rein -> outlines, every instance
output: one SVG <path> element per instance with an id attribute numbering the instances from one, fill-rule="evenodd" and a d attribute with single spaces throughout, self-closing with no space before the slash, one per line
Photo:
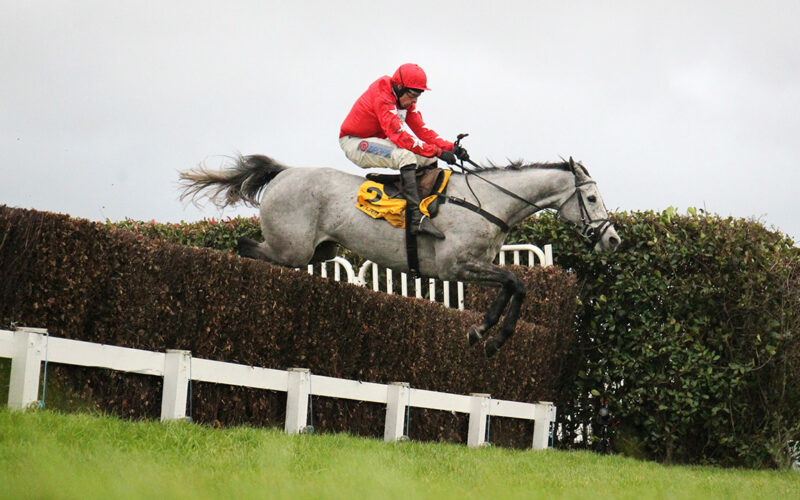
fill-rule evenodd
<path id="1" fill-rule="evenodd" d="M 466 175 L 473 175 L 478 178 L 491 185 L 503 193 L 519 201 L 521 201 L 533 207 L 538 211 L 542 210 L 542 208 L 526 199 L 507 189 L 481 176 L 474 170 L 463 166 L 463 160 L 459 166 Z M 470 159 L 466 159 L 467 162 L 480 170 L 481 167 L 475 163 Z"/>
<path id="2" fill-rule="evenodd" d="M 613 226 L 609 219 L 592 219 L 589 213 L 580 187 L 590 184 L 597 184 L 593 179 L 579 183 L 573 169 L 575 180 L 575 190 L 558 208 L 559 215 L 561 210 L 573 197 L 577 197 L 581 220 L 581 227 L 575 224 L 581 235 L 593 244 L 599 243 L 606 231 Z M 543 209 L 538 205 L 480 175 L 474 170 L 463 165 L 465 161 L 478 169 L 482 168 L 470 159 L 460 161 L 460 165 L 456 165 L 464 172 L 467 183 L 469 187 L 468 175 L 473 175 L 495 188 L 504 194 L 533 207 L 537 212 Z M 439 195 L 446 201 L 464 207 L 482 216 L 499 227 L 504 232 L 508 232 L 510 228 L 506 222 L 485 210 L 480 206 L 480 202 L 470 186 L 471 193 L 479 201 L 477 206 L 463 199 L 444 195 Z M 602 222 L 596 229 L 590 225 L 597 222 Z"/>

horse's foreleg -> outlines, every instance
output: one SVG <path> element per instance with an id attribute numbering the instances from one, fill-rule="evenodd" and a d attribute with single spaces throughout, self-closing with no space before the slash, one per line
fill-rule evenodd
<path id="1" fill-rule="evenodd" d="M 474 325 L 468 330 L 468 341 L 471 346 L 481 340 L 484 333 L 497 324 L 511 297 L 512 291 L 508 286 L 501 285 L 500 290 L 484 317 L 482 323 Z"/>
<path id="2" fill-rule="evenodd" d="M 482 339 L 484 333 L 497 324 L 507 305 L 512 301 L 512 306 L 507 314 L 497 338 L 492 338 L 488 340 L 485 347 L 487 356 L 492 357 L 513 332 L 519 315 L 522 300 L 525 294 L 524 287 L 521 281 L 511 272 L 501 267 L 489 263 L 469 262 L 464 265 L 458 277 L 465 281 L 479 282 L 485 285 L 500 285 L 500 291 L 487 312 L 481 324 L 473 325 L 468 332 L 469 345 L 473 345 Z"/>
<path id="3" fill-rule="evenodd" d="M 514 333 L 521 311 L 521 306 L 526 294 L 524 285 L 520 279 L 512 274 L 512 279 L 509 283 L 511 290 L 511 296 L 510 303 L 502 324 L 496 336 L 488 339 L 485 345 L 485 352 L 488 357 L 492 357 L 498 350 Z"/>

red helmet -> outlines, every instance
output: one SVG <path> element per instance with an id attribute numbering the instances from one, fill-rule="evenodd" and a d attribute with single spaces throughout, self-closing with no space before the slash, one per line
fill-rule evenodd
<path id="1" fill-rule="evenodd" d="M 406 63 L 399 67 L 391 78 L 392 83 L 402 88 L 407 88 L 423 90 L 430 90 L 427 86 L 427 77 L 424 71 L 419 65 L 411 63 Z"/>

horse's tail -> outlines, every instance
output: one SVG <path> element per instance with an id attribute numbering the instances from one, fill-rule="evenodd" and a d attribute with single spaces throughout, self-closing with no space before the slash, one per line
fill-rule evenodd
<path id="1" fill-rule="evenodd" d="M 180 182 L 182 189 L 181 199 L 190 198 L 193 202 L 205 189 L 212 188 L 209 194 L 204 194 L 217 206 L 221 208 L 235 203 L 242 202 L 257 207 L 259 194 L 268 183 L 278 174 L 285 169 L 289 168 L 270 158 L 262 155 L 252 155 L 246 156 L 238 155 L 232 159 L 232 163 L 227 168 L 220 170 L 211 170 L 202 162 L 197 168 L 180 173 Z"/>

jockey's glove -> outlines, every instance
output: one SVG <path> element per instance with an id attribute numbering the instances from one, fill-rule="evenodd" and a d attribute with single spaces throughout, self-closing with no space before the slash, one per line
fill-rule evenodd
<path id="1" fill-rule="evenodd" d="M 458 145 L 455 145 L 452 151 L 455 156 L 460 160 L 465 161 L 469 160 L 469 155 L 466 149 Z"/>
<path id="2" fill-rule="evenodd" d="M 441 150 L 439 157 L 441 159 L 447 163 L 451 165 L 457 164 L 456 163 L 456 156 L 451 151 Z"/>

